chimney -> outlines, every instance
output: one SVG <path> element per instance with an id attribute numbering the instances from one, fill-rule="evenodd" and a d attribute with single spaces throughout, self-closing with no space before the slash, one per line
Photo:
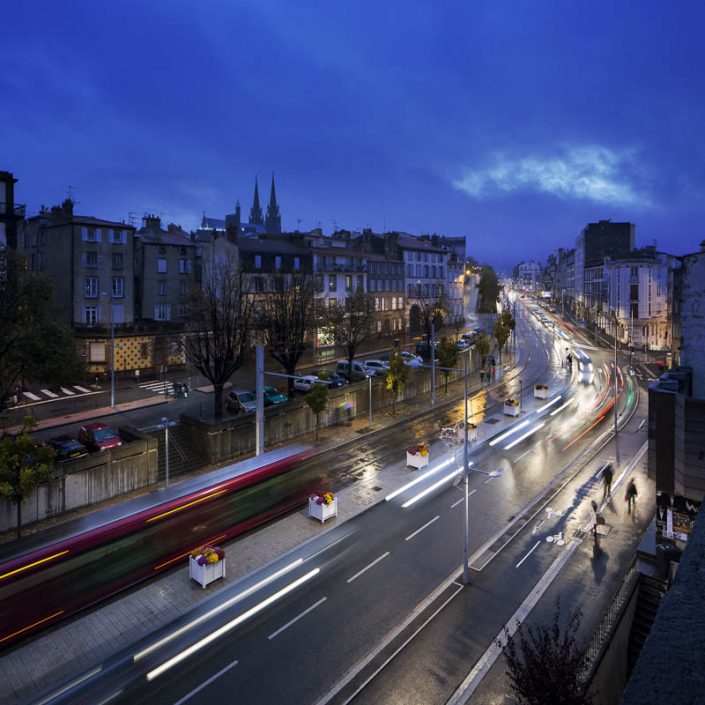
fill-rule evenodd
<path id="1" fill-rule="evenodd" d="M 66 198 L 63 202 L 61 208 L 62 215 L 66 220 L 71 220 L 73 216 L 73 207 L 74 203 L 72 199 Z"/>

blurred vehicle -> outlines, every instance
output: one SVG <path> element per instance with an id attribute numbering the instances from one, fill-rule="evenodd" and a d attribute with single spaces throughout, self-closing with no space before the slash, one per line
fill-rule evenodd
<path id="1" fill-rule="evenodd" d="M 364 365 L 369 369 L 373 369 L 378 376 L 386 376 L 389 372 L 389 363 L 379 359 L 364 359 Z"/>
<path id="2" fill-rule="evenodd" d="M 458 350 L 464 350 L 468 349 L 470 345 L 467 340 L 459 339 L 461 340 L 456 341 L 456 346 Z"/>
<path id="3" fill-rule="evenodd" d="M 349 369 L 349 364 L 347 360 L 339 360 L 336 365 L 336 372 L 343 375 L 351 382 L 364 380 L 375 375 L 376 374 L 375 370 L 366 367 L 362 361 L 353 360 L 352 365 L 352 369 Z"/>
<path id="4" fill-rule="evenodd" d="M 277 389 L 271 386 L 264 386 L 263 389 L 264 405 L 268 406 L 284 404 L 288 401 L 288 396 L 284 394 Z M 256 400 L 256 390 L 251 391 L 255 396 Z"/>
<path id="5" fill-rule="evenodd" d="M 122 440 L 118 434 L 111 428 L 102 422 L 96 422 L 83 425 L 80 429 L 78 435 L 78 440 L 91 452 L 101 451 L 118 447 L 122 445 Z"/>
<path id="6" fill-rule="evenodd" d="M 229 391 L 226 397 L 226 403 L 228 410 L 233 414 L 256 412 L 256 396 L 252 392 L 244 390 L 232 390 L 234 391 Z"/>
<path id="7" fill-rule="evenodd" d="M 309 374 L 311 375 L 307 375 L 295 378 L 293 382 L 293 385 L 296 390 L 301 391 L 308 392 L 314 384 L 323 381 L 319 377 L 313 374 Z"/>
<path id="8" fill-rule="evenodd" d="M 62 435 L 49 440 L 49 445 L 56 451 L 55 462 L 60 463 L 87 456 L 88 452 L 87 448 L 78 441 L 77 439 L 67 435 Z"/>
<path id="9" fill-rule="evenodd" d="M 329 387 L 335 388 L 348 385 L 349 383 L 348 379 L 334 370 L 319 370 L 312 374 L 320 379 L 327 382 Z"/>
<path id="10" fill-rule="evenodd" d="M 404 362 L 407 366 L 416 367 L 422 367 L 423 365 L 422 359 L 418 356 L 411 353 L 407 351 L 402 351 L 401 354 Z"/>

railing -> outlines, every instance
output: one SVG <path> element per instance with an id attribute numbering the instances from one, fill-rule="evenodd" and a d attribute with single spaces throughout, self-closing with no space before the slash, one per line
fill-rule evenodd
<path id="1" fill-rule="evenodd" d="M 605 648 L 612 636 L 616 626 L 619 622 L 623 613 L 625 606 L 631 598 L 638 583 L 639 575 L 637 568 L 637 559 L 635 554 L 620 585 L 614 594 L 604 615 L 585 651 L 585 659 L 584 672 L 586 680 L 590 680 L 594 674 L 601 659 Z"/>

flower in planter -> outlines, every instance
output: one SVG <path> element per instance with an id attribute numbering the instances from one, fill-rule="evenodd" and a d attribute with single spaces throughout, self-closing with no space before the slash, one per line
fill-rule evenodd
<path id="1" fill-rule="evenodd" d="M 424 443 L 419 443 L 407 448 L 407 452 L 412 455 L 420 455 L 424 457 L 429 455 L 429 448 L 427 443 L 423 442 Z"/>
<path id="2" fill-rule="evenodd" d="M 536 390 L 546 390 L 548 389 L 548 385 L 538 384 L 536 384 L 535 387 Z"/>
<path id="3" fill-rule="evenodd" d="M 505 402 L 506 405 L 516 406 L 520 405 L 519 404 L 518 400 L 514 399 L 507 399 Z"/>
<path id="4" fill-rule="evenodd" d="M 474 430 L 477 428 L 476 424 L 469 422 L 467 425 L 467 429 L 470 430 Z"/>
<path id="5" fill-rule="evenodd" d="M 191 552 L 191 556 L 199 565 L 214 564 L 225 558 L 225 552 L 219 547 L 207 545 L 198 548 Z"/>
<path id="6" fill-rule="evenodd" d="M 321 505 L 328 505 L 332 504 L 335 498 L 334 494 L 330 492 L 325 492 L 320 495 L 315 495 L 311 497 L 315 502 L 316 504 Z"/>

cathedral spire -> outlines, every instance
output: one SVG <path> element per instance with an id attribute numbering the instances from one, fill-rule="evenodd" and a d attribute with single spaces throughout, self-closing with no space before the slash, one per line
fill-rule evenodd
<path id="1" fill-rule="evenodd" d="M 249 220 L 249 224 L 254 225 L 263 225 L 263 217 L 262 210 L 260 206 L 258 188 L 258 182 L 256 176 L 253 205 L 250 211 Z"/>
<path id="2" fill-rule="evenodd" d="M 267 208 L 265 223 L 266 230 L 270 233 L 281 233 L 281 218 L 279 208 L 277 204 L 275 188 L 274 174 L 272 173 L 271 187 L 269 204 Z"/>

